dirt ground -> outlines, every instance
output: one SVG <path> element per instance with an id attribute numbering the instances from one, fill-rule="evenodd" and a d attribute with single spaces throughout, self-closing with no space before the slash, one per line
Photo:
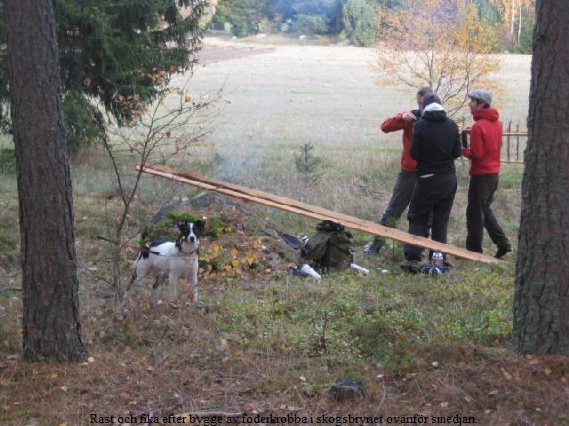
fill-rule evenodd
<path id="1" fill-rule="evenodd" d="M 117 321 L 107 299 L 98 299 L 96 294 L 89 294 L 82 320 L 89 356 L 86 362 L 72 365 L 21 363 L 18 349 L 6 335 L 0 350 L 0 424 L 19 426 L 117 424 L 238 424 L 263 426 L 271 424 L 332 424 L 336 425 L 401 424 L 467 424 L 525 426 L 561 426 L 569 424 L 569 364 L 567 356 L 518 356 L 503 348 L 465 345 L 431 347 L 428 352 L 414 355 L 415 359 L 400 363 L 398 370 L 385 370 L 362 361 L 354 363 L 344 374 L 363 378 L 361 385 L 338 387 L 334 381 L 341 378 L 321 360 L 300 358 L 282 348 L 277 352 L 249 351 L 243 343 L 224 339 L 215 324 L 216 305 L 186 303 L 181 305 L 164 303 L 152 306 L 145 301 L 143 291 L 130 297 L 122 319 Z M 207 270 L 202 274 L 210 296 L 219 297 L 229 285 L 240 285 L 255 291 L 277 271 L 282 271 L 297 254 L 276 235 L 278 226 L 264 222 L 262 212 L 253 206 L 216 197 L 200 209 L 189 212 L 209 217 L 220 217 L 232 230 L 230 234 L 204 239 L 203 252 L 216 252 L 215 259 L 238 260 L 239 271 L 232 275 L 238 268 Z M 21 317 L 21 300 L 17 297 L 2 297 L 0 314 L 7 323 L 4 334 L 20 326 L 12 320 Z M 245 258 L 251 255 L 262 267 L 251 270 Z"/>
<path id="2" fill-rule="evenodd" d="M 199 65 L 204 66 L 210 64 L 244 57 L 252 55 L 267 53 L 272 52 L 277 48 L 273 47 L 257 47 L 248 45 L 242 46 L 237 45 L 235 42 L 228 41 L 218 38 L 209 37 L 198 55 L 198 61 Z"/>

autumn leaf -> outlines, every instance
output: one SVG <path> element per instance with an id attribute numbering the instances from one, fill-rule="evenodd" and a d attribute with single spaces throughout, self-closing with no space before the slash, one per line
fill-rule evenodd
<path id="1" fill-rule="evenodd" d="M 506 380 L 512 380 L 513 378 L 513 376 L 503 368 L 501 370 Z"/>

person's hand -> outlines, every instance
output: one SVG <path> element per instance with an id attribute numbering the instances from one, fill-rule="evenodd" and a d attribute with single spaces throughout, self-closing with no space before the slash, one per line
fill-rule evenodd
<path id="1" fill-rule="evenodd" d="M 402 118 L 407 121 L 416 121 L 417 119 L 417 118 L 411 111 L 403 113 Z"/>
<path id="2" fill-rule="evenodd" d="M 466 134 L 470 134 L 471 126 L 465 126 L 462 130 L 462 131 L 468 133 Z"/>

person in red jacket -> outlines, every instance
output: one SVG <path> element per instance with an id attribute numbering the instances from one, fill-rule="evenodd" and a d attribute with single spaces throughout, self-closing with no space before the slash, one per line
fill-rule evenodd
<path id="1" fill-rule="evenodd" d="M 470 160 L 470 180 L 468 192 L 468 201 L 466 213 L 467 234 L 466 245 L 467 250 L 482 253 L 482 245 L 484 229 L 485 227 L 493 243 L 497 245 L 496 258 L 500 258 L 512 251 L 510 243 L 492 211 L 491 206 L 499 181 L 502 134 L 503 130 L 497 109 L 492 107 L 492 97 L 490 92 L 486 90 L 475 90 L 467 95 L 470 99 L 469 107 L 475 123 L 464 130 L 470 134 L 470 145 L 463 149 L 463 155 Z"/>
<path id="2" fill-rule="evenodd" d="M 419 88 L 416 94 L 416 98 L 418 109 L 405 111 L 385 120 L 381 126 L 381 130 L 385 133 L 389 133 L 402 130 L 402 142 L 401 169 L 396 181 L 389 204 L 382 216 L 379 223 L 384 226 L 394 227 L 396 222 L 401 216 L 404 210 L 408 207 L 417 177 L 416 169 L 418 163 L 410 156 L 410 150 L 414 123 L 421 117 L 422 109 L 422 99 L 428 93 L 433 93 L 432 88 L 425 86 Z M 372 243 L 365 247 L 364 253 L 371 254 L 377 254 L 385 243 L 385 239 L 380 237 L 375 237 Z"/>

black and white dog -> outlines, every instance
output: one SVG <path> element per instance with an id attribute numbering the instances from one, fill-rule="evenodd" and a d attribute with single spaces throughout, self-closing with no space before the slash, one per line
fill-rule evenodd
<path id="1" fill-rule="evenodd" d="M 194 302 L 198 300 L 197 282 L 198 270 L 199 236 L 205 225 L 203 221 L 199 220 L 195 222 L 178 221 L 177 225 L 180 231 L 180 235 L 176 242 L 155 241 L 141 249 L 139 254 L 133 265 L 134 271 L 131 281 L 127 288 L 127 291 L 145 277 L 149 275 L 156 277 L 153 287 L 153 298 L 156 299 L 158 289 L 168 275 L 169 282 L 169 299 L 177 299 L 179 278 L 183 278 L 189 281 Z"/>

